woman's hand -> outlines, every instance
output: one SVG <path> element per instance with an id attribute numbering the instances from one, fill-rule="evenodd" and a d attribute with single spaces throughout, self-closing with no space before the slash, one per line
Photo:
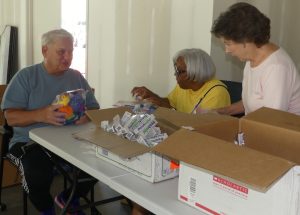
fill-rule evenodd
<path id="1" fill-rule="evenodd" d="M 171 106 L 168 99 L 167 98 L 155 97 L 150 97 L 146 99 L 145 100 L 145 101 L 161 107 L 171 108 Z"/>
<path id="2" fill-rule="evenodd" d="M 143 87 L 134 87 L 131 92 L 133 96 L 137 98 L 137 100 L 145 100 L 145 101 L 161 107 L 164 107 L 171 108 L 171 106 L 168 99 L 167 98 L 163 98 L 154 93 L 146 87 L 142 86 Z"/>
<path id="3" fill-rule="evenodd" d="M 146 98 L 155 97 L 160 97 L 147 88 L 143 86 L 141 87 L 134 87 L 131 92 L 133 96 L 139 100 L 148 99 Z"/>

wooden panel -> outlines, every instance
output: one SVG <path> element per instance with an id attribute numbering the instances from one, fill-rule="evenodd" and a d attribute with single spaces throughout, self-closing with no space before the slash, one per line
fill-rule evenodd
<path id="1" fill-rule="evenodd" d="M 2 187 L 7 187 L 19 184 L 21 183 L 21 178 L 19 173 L 16 167 L 8 161 L 6 160 L 4 160 L 4 169 L 3 176 Z"/>

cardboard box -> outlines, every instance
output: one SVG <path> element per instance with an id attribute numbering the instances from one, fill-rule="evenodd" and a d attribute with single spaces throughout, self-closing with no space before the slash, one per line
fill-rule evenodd
<path id="1" fill-rule="evenodd" d="M 154 148 L 150 148 L 136 142 L 133 142 L 122 138 L 114 134 L 103 131 L 100 127 L 100 122 L 104 120 L 112 120 L 114 116 L 118 114 L 122 116 L 125 111 L 131 111 L 126 108 L 110 108 L 112 109 L 92 110 L 86 112 L 96 126 L 94 129 L 87 131 L 80 132 L 74 135 L 77 138 L 87 140 L 97 145 L 96 150 L 96 155 L 100 158 L 109 162 L 119 167 L 129 171 L 138 176 L 150 182 L 157 182 L 178 176 L 178 167 L 174 162 L 160 154 L 153 152 Z M 194 115 L 181 113 L 165 108 L 159 108 L 153 113 L 159 122 L 159 127 L 169 135 L 180 128 L 180 126 L 190 126 L 194 127 L 210 122 L 230 120 L 228 119 L 214 114 L 201 117 Z"/>
<path id="2" fill-rule="evenodd" d="M 181 161 L 179 178 L 178 199 L 208 214 L 229 214 L 239 215 L 268 214 L 277 215 L 300 214 L 300 133 L 300 116 L 267 108 L 262 108 L 238 120 L 227 122 L 226 121 L 209 124 L 197 128 L 200 133 L 184 130 L 180 130 L 169 137 L 162 145 L 158 145 L 155 150 L 170 157 Z M 244 133 L 244 145 L 240 146 L 233 144 L 238 132 Z M 230 133 L 225 132 L 231 129 Z"/>

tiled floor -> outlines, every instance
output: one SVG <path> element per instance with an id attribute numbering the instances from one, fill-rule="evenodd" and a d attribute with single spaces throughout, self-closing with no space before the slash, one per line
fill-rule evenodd
<path id="1" fill-rule="evenodd" d="M 6 212 L 1 211 L 0 214 L 3 215 L 23 215 L 22 194 L 21 186 L 13 186 L 15 187 L 6 188 L 2 190 L 2 200 L 7 206 Z M 121 204 L 119 201 L 114 202 L 99 206 L 96 208 L 104 215 L 130 215 L 130 210 L 129 206 Z M 95 200 L 99 200 L 110 197 L 118 196 L 119 194 L 112 190 L 107 186 L 99 182 L 95 187 Z M 51 192 L 54 196 L 61 191 L 63 187 L 63 180 L 61 177 L 57 177 L 54 181 Z M 39 214 L 31 204 L 28 200 L 28 215 L 37 215 Z M 90 214 L 90 209 L 85 210 L 87 215 Z M 60 214 L 60 209 L 57 207 L 57 214 Z"/>

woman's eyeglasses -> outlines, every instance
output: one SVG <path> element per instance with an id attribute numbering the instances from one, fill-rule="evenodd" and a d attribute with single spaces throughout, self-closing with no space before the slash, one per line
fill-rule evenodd
<path id="1" fill-rule="evenodd" d="M 175 69 L 174 75 L 177 76 L 178 76 L 188 71 L 184 70 L 179 70 L 176 65 L 175 63 L 174 65 L 174 71 Z"/>

